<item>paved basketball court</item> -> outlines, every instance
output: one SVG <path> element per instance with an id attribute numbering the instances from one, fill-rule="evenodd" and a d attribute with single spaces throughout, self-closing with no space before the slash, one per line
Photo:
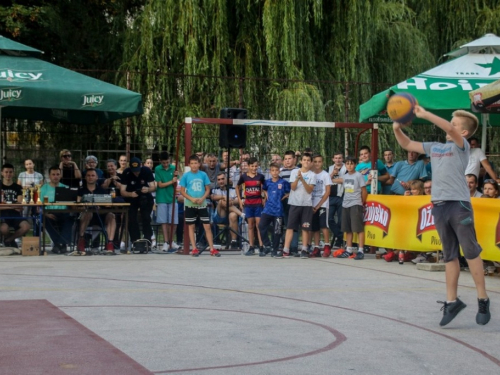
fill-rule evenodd
<path id="1" fill-rule="evenodd" d="M 446 329 L 438 326 L 441 315 L 437 301 L 445 297 L 444 274 L 419 271 L 410 262 L 403 265 L 372 259 L 357 261 L 350 259 L 278 259 L 241 256 L 235 253 L 224 253 L 220 259 L 204 254 L 198 258 L 173 254 L 161 254 L 81 257 L 56 256 L 38 257 L 1 257 L 0 265 L 0 374 L 158 374 L 177 373 L 200 374 L 414 374 L 498 373 L 500 369 L 500 277 L 487 277 L 487 285 L 491 299 L 492 321 L 486 326 L 475 325 L 477 302 L 470 273 L 461 272 L 459 296 L 468 306 Z"/>

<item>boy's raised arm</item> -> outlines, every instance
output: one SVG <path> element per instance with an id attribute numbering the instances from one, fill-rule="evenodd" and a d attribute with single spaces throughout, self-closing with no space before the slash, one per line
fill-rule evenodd
<path id="1" fill-rule="evenodd" d="M 414 111 L 415 115 L 420 118 L 422 118 L 432 123 L 433 123 L 444 131 L 449 135 L 451 139 L 458 147 L 463 148 L 464 146 L 464 139 L 459 129 L 455 127 L 448 121 L 430 112 L 426 111 L 423 107 L 416 105 Z"/>

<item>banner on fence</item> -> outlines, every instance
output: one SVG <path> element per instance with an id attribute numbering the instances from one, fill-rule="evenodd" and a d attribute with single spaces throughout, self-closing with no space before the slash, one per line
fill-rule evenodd
<path id="1" fill-rule="evenodd" d="M 379 247 L 418 251 L 433 251 L 442 249 L 440 238 L 435 228 L 432 212 L 432 204 L 429 196 L 402 196 L 368 195 L 365 207 L 365 239 L 366 245 Z M 486 260 L 500 261 L 500 199 L 472 198 L 472 204 L 474 211 L 475 226 L 478 240 L 483 249 L 481 257 Z"/>

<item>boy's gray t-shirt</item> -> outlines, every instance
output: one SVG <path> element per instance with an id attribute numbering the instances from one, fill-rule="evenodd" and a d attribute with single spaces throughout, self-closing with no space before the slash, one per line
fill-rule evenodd
<path id="1" fill-rule="evenodd" d="M 295 190 L 291 190 L 288 202 L 289 205 L 298 206 L 308 206 L 312 207 L 312 193 L 307 193 L 304 186 L 301 181 L 299 181 Z M 311 169 L 305 173 L 302 173 L 303 178 L 306 183 L 310 185 L 316 185 L 316 175 Z M 296 180 L 299 169 L 294 169 L 291 173 L 289 182 L 291 184 Z"/>
<path id="2" fill-rule="evenodd" d="M 343 200 L 342 207 L 347 208 L 352 207 L 358 205 L 363 205 L 361 193 L 361 188 L 366 186 L 365 180 L 363 174 L 356 172 L 352 174 L 346 173 L 340 177 L 343 178 L 344 197 Z"/>
<path id="3" fill-rule="evenodd" d="M 459 147 L 452 141 L 446 143 L 432 142 L 424 142 L 423 147 L 426 154 L 430 156 L 431 160 L 432 176 L 432 188 L 431 201 L 470 201 L 470 196 L 465 177 L 465 171 L 469 162 L 470 146 L 466 139 L 463 137 L 464 145 L 463 149 Z"/>

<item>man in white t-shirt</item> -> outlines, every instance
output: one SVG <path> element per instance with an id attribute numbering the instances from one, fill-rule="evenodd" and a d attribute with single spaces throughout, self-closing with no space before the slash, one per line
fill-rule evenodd
<path id="1" fill-rule="evenodd" d="M 290 178 L 291 190 L 288 202 L 290 206 L 288 221 L 283 252 L 278 252 L 276 258 L 289 257 L 289 248 L 292 241 L 294 230 L 302 229 L 302 249 L 300 257 L 305 259 L 309 257 L 307 249 L 309 242 L 312 219 L 313 215 L 312 198 L 312 193 L 313 189 L 316 184 L 316 174 L 310 169 L 312 165 L 312 158 L 311 154 L 305 153 L 302 157 L 301 161 L 302 165 L 300 169 L 295 169 L 291 171 Z"/>
<path id="2" fill-rule="evenodd" d="M 469 161 L 464 175 L 473 174 L 477 177 L 479 177 L 479 173 L 481 165 L 482 165 L 491 178 L 496 180 L 497 176 L 491 165 L 488 161 L 483 151 L 480 147 L 478 139 L 474 137 L 469 139 L 470 147 L 470 154 Z"/>
<path id="3" fill-rule="evenodd" d="M 322 232 L 325 244 L 324 245 L 324 252 L 330 256 L 331 248 L 329 238 L 328 218 L 329 198 L 332 181 L 328 172 L 323 169 L 323 157 L 317 154 L 313 156 L 313 166 L 312 170 L 316 173 L 316 184 L 314 187 L 312 194 L 313 212 L 312 229 L 312 233 L 315 245 L 310 257 L 321 257 L 321 252 L 319 247 L 320 239 L 320 232 Z"/>

